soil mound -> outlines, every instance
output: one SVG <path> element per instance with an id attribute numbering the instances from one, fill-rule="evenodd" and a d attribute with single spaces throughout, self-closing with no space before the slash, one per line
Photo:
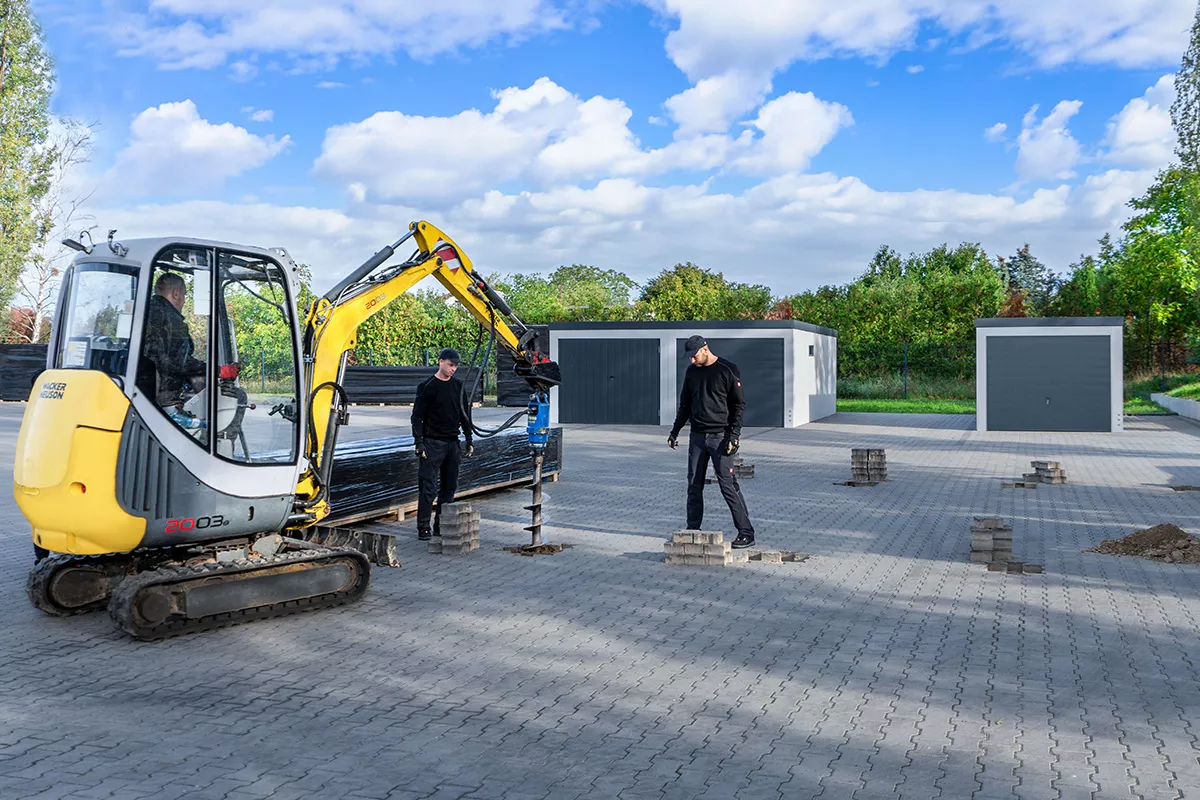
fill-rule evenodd
<path id="1" fill-rule="evenodd" d="M 1189 534 L 1173 524 L 1162 524 L 1146 529 L 1137 531 L 1121 539 L 1104 540 L 1098 546 L 1084 551 L 1104 554 L 1133 556 L 1174 563 L 1200 563 L 1200 539 Z"/>

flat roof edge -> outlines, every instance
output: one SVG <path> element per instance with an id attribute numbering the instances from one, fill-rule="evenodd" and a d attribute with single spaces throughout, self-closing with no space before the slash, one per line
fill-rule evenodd
<path id="1" fill-rule="evenodd" d="M 677 330 L 704 335 L 707 330 L 759 329 L 800 330 L 830 336 L 836 338 L 838 334 L 837 330 L 796 320 L 705 320 L 701 321 L 592 322 L 560 322 L 550 323 L 549 327 L 552 332 L 594 330 Z"/>
<path id="2" fill-rule="evenodd" d="M 982 318 L 975 321 L 976 328 L 1039 327 L 1123 327 L 1124 317 L 1096 317 L 1054 317 L 1038 318 L 1034 317 L 1012 318 Z"/>

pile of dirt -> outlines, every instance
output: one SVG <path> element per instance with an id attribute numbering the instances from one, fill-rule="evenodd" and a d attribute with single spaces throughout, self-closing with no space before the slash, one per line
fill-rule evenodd
<path id="1" fill-rule="evenodd" d="M 1116 555 L 1127 555 L 1174 563 L 1200 563 L 1200 539 L 1187 533 L 1173 524 L 1162 524 L 1146 529 L 1137 531 L 1121 539 L 1104 540 L 1096 547 L 1084 551 Z"/>

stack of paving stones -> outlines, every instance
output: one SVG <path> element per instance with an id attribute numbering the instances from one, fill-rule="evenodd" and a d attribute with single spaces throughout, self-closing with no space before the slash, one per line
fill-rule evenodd
<path id="1" fill-rule="evenodd" d="M 1027 564 L 1013 560 L 1013 536 L 1011 526 L 1005 525 L 1003 519 L 996 517 L 975 517 L 971 529 L 971 546 L 970 561 L 986 564 L 988 570 L 995 572 L 1022 573 L 1036 574 L 1043 571 L 1041 565 Z"/>
<path id="2" fill-rule="evenodd" d="M 852 483 L 874 483 L 887 480 L 887 473 L 886 454 L 884 449 L 858 448 L 853 448 L 851 461 L 852 471 Z"/>
<path id="3" fill-rule="evenodd" d="M 739 480 L 742 480 L 754 478 L 755 472 L 755 468 L 753 464 L 746 463 L 741 455 L 736 455 L 734 458 L 733 468 L 735 477 Z"/>
<path id="4" fill-rule="evenodd" d="M 1047 484 L 1061 485 L 1067 483 L 1067 477 L 1059 462 L 1055 461 L 1039 461 L 1035 460 L 1030 463 L 1036 472 L 1024 474 L 1025 481 Z"/>
<path id="5" fill-rule="evenodd" d="M 1007 562 L 1012 560 L 1012 528 L 1005 525 L 1002 519 L 997 517 L 975 517 L 971 530 L 971 562 L 978 563 Z"/>
<path id="6" fill-rule="evenodd" d="M 726 566 L 733 563 L 731 543 L 724 541 L 724 534 L 720 532 L 709 532 L 686 530 L 674 533 L 671 541 L 665 543 L 665 563 L 669 565 L 694 566 Z"/>
<path id="7" fill-rule="evenodd" d="M 479 549 L 479 529 L 481 514 L 473 511 L 469 503 L 459 502 L 443 505 L 440 515 L 440 537 L 433 537 L 429 542 L 429 553 L 456 555 L 467 555 Z"/>

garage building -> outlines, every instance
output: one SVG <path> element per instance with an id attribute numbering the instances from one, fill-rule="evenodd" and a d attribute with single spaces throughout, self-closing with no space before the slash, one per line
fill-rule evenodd
<path id="1" fill-rule="evenodd" d="M 997 318 L 976 320 L 977 370 L 977 430 L 982 431 L 1094 431 L 1113 432 L 1123 430 L 1123 319 L 1119 317 L 1066 317 L 1062 318 Z"/>
<path id="2" fill-rule="evenodd" d="M 551 423 L 630 424 L 668 425 L 673 422 L 688 361 L 684 355 L 684 341 L 693 334 L 703 335 L 718 358 L 727 358 L 739 367 L 747 402 L 745 427 L 795 427 L 836 412 L 837 331 L 792 320 L 775 321 L 733 321 L 590 323 L 555 323 L 550 326 L 551 352 L 562 368 L 563 384 L 551 393 Z"/>

